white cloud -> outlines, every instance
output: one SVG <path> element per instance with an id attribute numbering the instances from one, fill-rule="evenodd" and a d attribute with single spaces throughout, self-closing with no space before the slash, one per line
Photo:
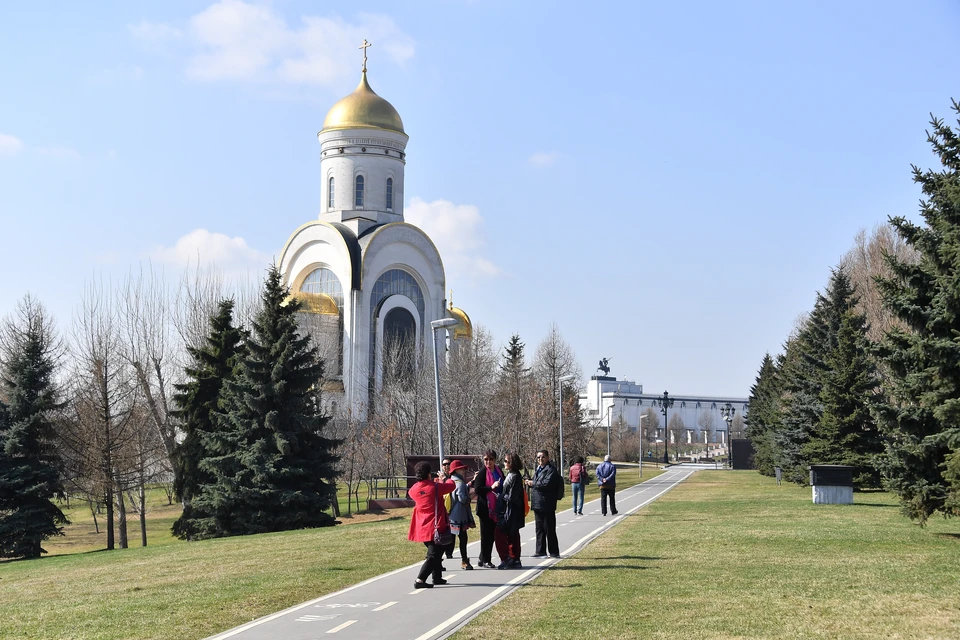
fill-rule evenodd
<path id="1" fill-rule="evenodd" d="M 556 152 L 535 152 L 528 159 L 529 164 L 536 167 L 545 167 L 556 163 L 560 156 L 560 154 Z"/>
<path id="2" fill-rule="evenodd" d="M 162 23 L 152 23 L 143 20 L 137 25 L 128 25 L 128 31 L 144 50 L 157 54 L 169 55 L 176 44 L 182 40 L 184 34 L 181 30 Z"/>
<path id="3" fill-rule="evenodd" d="M 190 18 L 183 30 L 168 25 L 143 22 L 128 27 L 132 35 L 147 47 L 155 49 L 185 42 L 188 48 L 187 76 L 199 80 L 236 80 L 331 85 L 359 70 L 361 57 L 358 47 L 365 37 L 377 47 L 371 51 L 402 65 L 415 54 L 415 41 L 400 30 L 390 17 L 376 14 L 360 14 L 358 24 L 351 24 L 338 17 L 302 16 L 300 26 L 289 26 L 283 16 L 269 7 L 236 0 L 222 0 Z"/>
<path id="4" fill-rule="evenodd" d="M 213 265 L 227 272 L 243 271 L 250 269 L 265 269 L 271 262 L 272 258 L 268 255 L 250 247 L 242 237 L 232 237 L 200 228 L 194 230 L 179 238 L 172 247 L 156 246 L 147 253 L 147 257 L 157 262 L 183 268 L 200 265 Z"/>
<path id="5" fill-rule="evenodd" d="M 477 207 L 472 205 L 457 205 L 447 200 L 436 200 L 429 203 L 415 196 L 405 208 L 404 215 L 405 220 L 423 230 L 437 246 L 449 276 L 453 275 L 461 277 L 491 277 L 503 275 L 502 270 L 482 255 L 485 248 L 485 240 L 483 232 L 483 219 Z"/>
<path id="6" fill-rule="evenodd" d="M 55 146 L 57 147 L 38 147 L 31 149 L 39 155 L 53 158 L 61 160 L 77 160 L 82 156 L 77 150 L 67 147 Z"/>
<path id="7" fill-rule="evenodd" d="M 0 133 L 0 156 L 12 156 L 18 154 L 24 147 L 23 142 L 15 136 Z"/>

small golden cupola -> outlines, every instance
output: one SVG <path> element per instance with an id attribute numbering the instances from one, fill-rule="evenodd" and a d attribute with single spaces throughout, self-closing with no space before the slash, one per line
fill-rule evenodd
<path id="1" fill-rule="evenodd" d="M 404 134 L 403 124 L 399 114 L 392 104 L 374 92 L 368 82 L 365 68 L 359 84 L 354 92 L 340 100 L 330 109 L 325 118 L 322 131 L 350 129 L 362 129 L 366 128 L 393 131 Z"/>
<path id="2" fill-rule="evenodd" d="M 472 324 L 467 314 L 461 309 L 454 306 L 451 300 L 448 310 L 448 315 L 452 318 L 458 320 L 458 323 L 452 327 L 452 336 L 454 340 L 461 339 L 472 340 Z"/>

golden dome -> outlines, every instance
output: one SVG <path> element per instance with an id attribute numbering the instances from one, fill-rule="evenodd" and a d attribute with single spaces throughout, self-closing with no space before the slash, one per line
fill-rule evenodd
<path id="1" fill-rule="evenodd" d="M 452 302 L 448 310 L 448 315 L 458 320 L 458 324 L 453 327 L 453 339 L 463 339 L 472 340 L 472 325 L 468 315 L 461 309 L 453 307 Z"/>
<path id="2" fill-rule="evenodd" d="M 300 312 L 321 315 L 339 315 L 339 311 L 336 303 L 331 296 L 321 293 L 311 293 L 299 292 L 289 296 L 284 301 L 284 305 L 288 304 L 294 298 L 298 299 L 301 303 L 301 307 Z"/>
<path id="3" fill-rule="evenodd" d="M 338 102 L 330 109 L 324 121 L 322 130 L 350 129 L 355 128 L 371 128 L 389 130 L 405 134 L 402 121 L 396 109 L 386 100 L 375 93 L 369 85 L 364 70 L 359 84 L 355 91 Z"/>

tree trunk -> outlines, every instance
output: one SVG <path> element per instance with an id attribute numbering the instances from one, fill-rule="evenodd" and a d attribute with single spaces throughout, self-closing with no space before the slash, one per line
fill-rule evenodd
<path id="1" fill-rule="evenodd" d="M 119 543 L 121 549 L 128 549 L 128 534 L 127 527 L 126 502 L 122 490 L 115 493 L 120 498 L 117 502 L 118 514 L 118 521 Z"/>
<path id="2" fill-rule="evenodd" d="M 141 542 L 143 547 L 147 546 L 146 514 L 145 501 L 145 483 L 141 481 L 139 487 L 139 514 L 141 533 Z"/>
<path id="3" fill-rule="evenodd" d="M 112 484 L 109 484 L 106 489 L 106 512 L 107 536 L 107 550 L 115 550 L 114 512 L 113 514 L 113 491 Z"/>

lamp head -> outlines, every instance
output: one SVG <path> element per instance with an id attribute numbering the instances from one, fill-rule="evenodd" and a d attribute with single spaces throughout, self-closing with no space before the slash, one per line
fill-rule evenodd
<path id="1" fill-rule="evenodd" d="M 456 325 L 459 321 L 453 318 L 444 318 L 436 320 L 430 322 L 431 326 L 434 330 L 450 327 Z"/>

